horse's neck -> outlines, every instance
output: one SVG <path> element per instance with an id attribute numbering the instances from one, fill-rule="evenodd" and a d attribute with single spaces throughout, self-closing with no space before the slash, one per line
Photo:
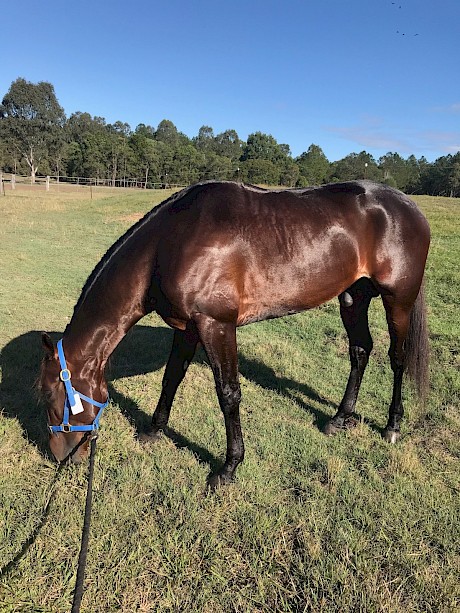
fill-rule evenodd
<path id="1" fill-rule="evenodd" d="M 145 299 L 150 281 L 146 268 L 140 263 L 143 259 L 140 254 L 137 264 L 140 270 L 134 270 L 121 257 L 118 265 L 102 272 L 80 301 L 64 334 L 64 343 L 72 352 L 78 360 L 90 359 L 96 362 L 98 368 L 104 368 L 106 362 L 118 344 L 134 324 L 146 314 Z"/>
<path id="2" fill-rule="evenodd" d="M 95 367 L 103 369 L 107 361 L 114 350 L 130 329 L 145 313 L 136 311 L 123 318 L 118 322 L 113 321 L 99 317 L 94 317 L 84 318 L 84 326 L 81 325 L 81 321 L 79 317 L 73 318 L 64 335 L 64 345 L 68 347 L 78 360 L 87 361 L 90 357 L 93 362 Z"/>

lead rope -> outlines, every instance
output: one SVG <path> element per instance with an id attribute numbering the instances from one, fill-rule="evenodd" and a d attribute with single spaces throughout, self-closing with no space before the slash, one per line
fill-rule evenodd
<path id="1" fill-rule="evenodd" d="M 84 580 L 89 538 L 91 517 L 92 495 L 92 485 L 94 469 L 94 459 L 96 448 L 97 435 L 91 438 L 91 445 L 88 476 L 87 491 L 83 526 L 80 551 L 79 555 L 77 573 L 72 606 L 71 613 L 79 613 L 84 589 Z"/>

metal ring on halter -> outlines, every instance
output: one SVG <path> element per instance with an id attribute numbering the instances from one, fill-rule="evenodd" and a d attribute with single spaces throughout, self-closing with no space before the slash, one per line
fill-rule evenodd
<path id="1" fill-rule="evenodd" d="M 71 373 L 69 369 L 66 368 L 61 370 L 59 376 L 62 382 L 70 381 L 71 377 Z"/>

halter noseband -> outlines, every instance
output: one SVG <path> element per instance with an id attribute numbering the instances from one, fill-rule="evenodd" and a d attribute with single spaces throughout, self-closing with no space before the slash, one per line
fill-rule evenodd
<path id="1" fill-rule="evenodd" d="M 57 344 L 58 353 L 61 369 L 59 377 L 65 386 L 66 396 L 64 407 L 63 419 L 61 425 L 48 425 L 49 433 L 66 432 L 89 432 L 97 430 L 99 426 L 99 421 L 103 411 L 108 405 L 110 401 L 110 397 L 108 397 L 105 403 L 101 403 L 77 391 L 72 387 L 71 380 L 71 374 L 67 366 L 61 339 Z M 70 412 L 78 412 L 71 409 L 78 406 L 79 397 L 83 399 L 87 402 L 99 408 L 99 410 L 92 424 L 84 425 L 71 425 L 69 422 Z"/>

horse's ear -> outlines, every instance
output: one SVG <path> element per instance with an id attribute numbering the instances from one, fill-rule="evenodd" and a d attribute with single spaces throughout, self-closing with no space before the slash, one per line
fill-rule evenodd
<path id="1" fill-rule="evenodd" d="M 48 333 L 44 332 L 42 332 L 42 345 L 47 355 L 47 357 L 53 358 L 55 356 L 55 352 L 56 352 L 54 344 L 51 338 Z"/>

